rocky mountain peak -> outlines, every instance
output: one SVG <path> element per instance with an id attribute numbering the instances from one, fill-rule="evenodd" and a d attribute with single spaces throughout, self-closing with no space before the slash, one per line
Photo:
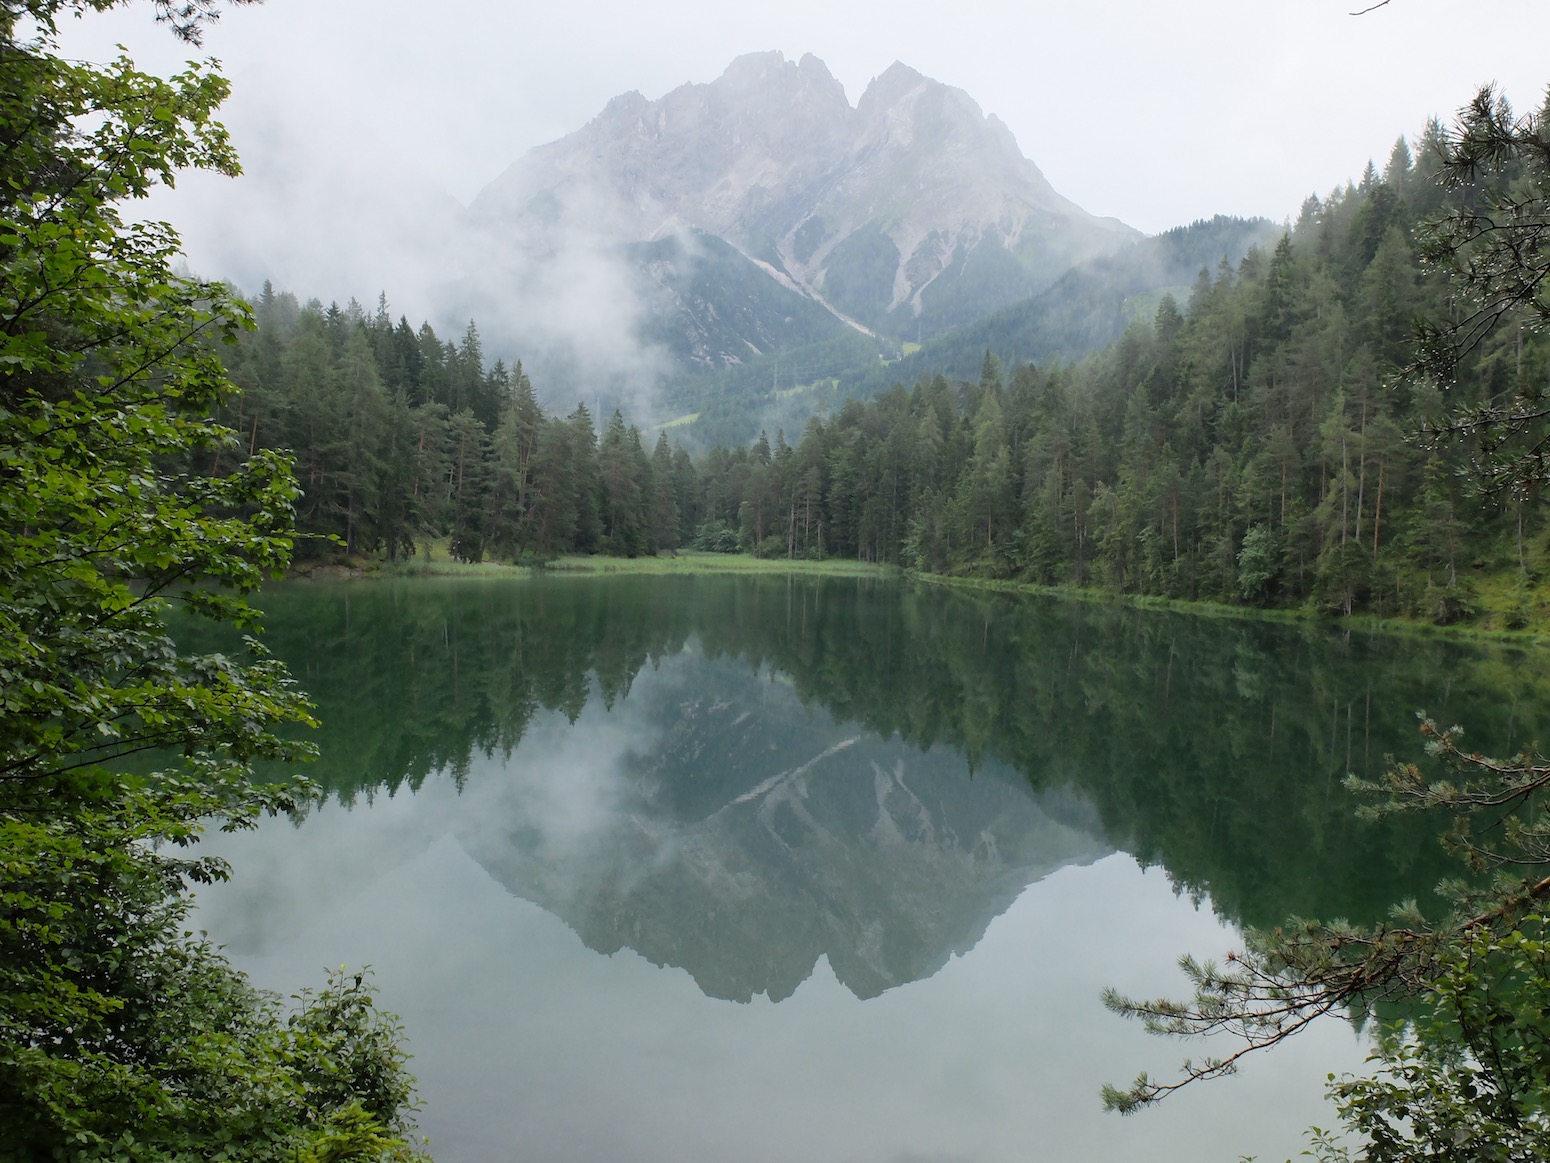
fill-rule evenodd
<path id="1" fill-rule="evenodd" d="M 879 107 L 887 108 L 926 86 L 938 84 L 912 68 L 895 60 L 885 71 L 871 80 L 858 102 L 858 110 L 865 115 Z"/>
<path id="2" fill-rule="evenodd" d="M 1010 159 L 1031 167 L 1019 150 L 1010 131 L 997 117 L 987 116 L 968 93 L 927 77 L 897 61 L 869 84 L 859 101 L 856 110 L 862 133 L 876 140 L 905 148 L 943 149 L 979 152 L 1003 164 Z"/>
<path id="3" fill-rule="evenodd" d="M 842 86 L 822 61 L 811 53 L 805 54 L 797 61 L 790 61 L 778 50 L 746 54 L 736 58 L 711 86 L 725 91 L 758 94 L 768 97 L 798 93 L 809 93 L 844 105 L 846 112 L 851 111 Z"/>
<path id="4" fill-rule="evenodd" d="M 693 105 L 704 119 L 688 128 L 727 141 L 732 149 L 747 152 L 770 150 L 770 161 L 807 169 L 839 160 L 846 150 L 855 114 L 838 80 L 817 57 L 807 53 L 800 61 L 789 61 L 778 51 L 749 54 L 736 58 L 718 79 L 708 85 L 685 85 L 663 99 L 664 106 L 676 98 L 684 105 Z"/>
<path id="5" fill-rule="evenodd" d="M 1096 219 L 1058 194 L 1020 150 L 1004 123 L 985 114 L 969 95 L 896 62 L 871 82 L 854 108 L 825 64 L 810 53 L 794 61 L 773 50 L 739 56 L 714 82 L 685 84 L 653 101 L 633 92 L 617 98 L 581 130 L 523 156 L 475 198 L 470 217 L 532 257 L 587 236 L 597 245 L 622 247 L 700 231 L 726 241 L 782 288 L 814 300 L 840 319 L 864 330 L 911 337 L 963 322 L 1045 288 L 1077 261 L 1117 247 L 1136 235 L 1117 221 Z"/>
<path id="6" fill-rule="evenodd" d="M 610 99 L 596 121 L 604 121 L 624 117 L 636 117 L 650 102 L 637 90 L 631 90 Z"/>

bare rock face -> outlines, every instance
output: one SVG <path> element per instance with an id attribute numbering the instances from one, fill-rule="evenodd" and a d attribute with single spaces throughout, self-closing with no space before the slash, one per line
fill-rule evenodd
<path id="1" fill-rule="evenodd" d="M 814 56 L 793 64 L 772 53 L 740 57 L 715 83 L 681 86 L 654 103 L 634 91 L 614 98 L 597 118 L 575 133 L 529 152 L 479 194 L 471 207 L 477 219 L 540 235 L 590 234 L 618 243 L 647 241 L 697 229 L 734 241 L 749 236 L 751 226 L 769 213 L 772 201 L 819 182 L 842 164 L 852 136 L 854 115 L 839 84 Z"/>
<path id="2" fill-rule="evenodd" d="M 470 210 L 473 221 L 532 256 L 564 253 L 578 246 L 621 246 L 695 232 L 717 236 L 738 249 L 771 279 L 817 302 L 854 326 L 910 337 L 968 320 L 1042 289 L 1075 263 L 1133 240 L 1135 232 L 1115 220 L 1095 218 L 1055 192 L 999 119 L 985 116 L 969 96 L 896 63 L 871 83 L 855 108 L 822 62 L 810 54 L 793 63 L 773 52 L 740 57 L 713 83 L 684 85 L 653 102 L 634 92 L 616 98 L 582 130 L 528 153 L 479 194 Z"/>

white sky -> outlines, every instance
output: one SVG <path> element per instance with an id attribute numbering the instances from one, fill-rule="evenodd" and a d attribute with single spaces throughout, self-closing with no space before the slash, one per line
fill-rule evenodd
<path id="1" fill-rule="evenodd" d="M 191 55 L 220 57 L 235 89 L 226 115 L 247 172 L 238 180 L 192 174 L 139 210 L 179 228 L 191 271 L 255 291 L 266 278 L 305 297 L 372 302 L 385 290 L 393 312 L 460 330 L 472 309 L 489 335 L 549 328 L 618 362 L 650 364 L 626 334 L 623 355 L 595 336 L 600 295 L 578 283 L 581 319 L 538 319 L 577 304 L 456 298 L 444 232 L 450 214 L 527 150 L 582 127 L 615 95 L 634 89 L 653 99 L 684 83 L 713 81 L 738 54 L 777 49 L 793 60 L 810 51 L 828 64 L 853 102 L 894 59 L 966 92 L 1005 122 L 1058 191 L 1095 214 L 1114 216 L 1149 234 L 1217 213 L 1290 219 L 1310 192 L 1322 195 L 1358 175 L 1370 157 L 1381 167 L 1398 135 L 1414 136 L 1432 113 L 1448 118 L 1485 82 L 1498 82 L 1518 109 L 1538 108 L 1550 76 L 1550 0 L 1399 0 L 1359 18 L 1348 12 L 1367 0 L 1113 0 L 1107 3 L 1035 0 L 808 0 L 713 4 L 705 0 L 577 0 L 539 5 L 468 0 L 442 5 L 386 0 L 271 0 L 228 10 L 195 52 L 152 23 L 149 5 L 139 1 L 68 27 L 67 52 L 102 59 L 123 42 L 141 66 L 166 72 Z"/>
<path id="2" fill-rule="evenodd" d="M 1114 0 L 1108 3 L 1036 0 L 798 0 L 744 4 L 683 0 L 586 0 L 538 5 L 468 0 L 446 6 L 385 0 L 272 0 L 228 13 L 207 35 L 204 53 L 221 58 L 242 95 L 280 103 L 317 123 L 369 121 L 401 151 L 400 159 L 464 202 L 524 151 L 580 127 L 615 94 L 634 89 L 653 99 L 684 82 L 713 80 L 737 54 L 774 48 L 793 58 L 810 51 L 824 60 L 855 102 L 869 80 L 896 59 L 967 92 L 1004 122 L 1058 190 L 1090 210 L 1152 232 L 1217 212 L 1293 216 L 1303 197 L 1354 177 L 1370 155 L 1381 165 L 1396 135 L 1415 133 L 1430 113 L 1449 115 L 1484 81 L 1498 81 L 1521 109 L 1537 105 L 1550 78 L 1550 6 L 1543 0 L 1399 0 L 1358 19 L 1347 14 L 1364 0 Z M 148 5 L 82 21 L 80 46 L 123 41 L 144 66 L 172 65 L 188 52 L 150 24 Z M 248 168 L 265 162 L 249 147 Z"/>

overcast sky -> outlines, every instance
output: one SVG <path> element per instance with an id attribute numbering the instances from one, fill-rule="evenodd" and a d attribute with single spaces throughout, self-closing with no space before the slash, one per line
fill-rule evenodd
<path id="1" fill-rule="evenodd" d="M 208 35 L 204 51 L 220 58 L 242 94 L 289 105 L 311 120 L 371 121 L 417 166 L 464 203 L 518 155 L 581 126 L 618 93 L 634 89 L 653 99 L 682 83 L 711 81 L 740 53 L 778 48 L 793 59 L 811 51 L 825 61 L 854 103 L 869 81 L 896 59 L 967 92 L 1011 127 L 1021 146 L 1059 190 L 1085 207 L 1152 232 L 1217 212 L 1287 217 L 1307 194 L 1356 175 L 1369 155 L 1382 162 L 1397 134 L 1415 132 L 1429 113 L 1451 114 L 1482 81 L 1498 81 L 1521 108 L 1537 105 L 1550 78 L 1550 6 L 1543 0 L 1398 0 L 1361 18 L 1347 15 L 1362 0 L 1115 0 L 1105 3 L 1035 0 L 784 0 L 777 4 L 732 4 L 690 0 L 587 0 L 539 5 L 477 0 L 441 5 L 384 0 L 271 0 L 232 11 Z M 174 65 L 187 51 L 151 24 L 144 4 L 81 24 L 96 44 L 126 43 L 142 65 Z"/>
<path id="2" fill-rule="evenodd" d="M 1357 177 L 1369 157 L 1382 166 L 1397 135 L 1414 135 L 1432 113 L 1448 117 L 1484 82 L 1497 81 L 1520 110 L 1538 106 L 1550 78 L 1550 0 L 1396 0 L 1362 17 L 1348 14 L 1366 0 L 1112 0 L 1108 3 L 1036 0 L 799 0 L 745 5 L 688 0 L 579 0 L 541 5 L 475 0 L 443 5 L 386 0 L 269 0 L 225 13 L 200 52 L 220 58 L 236 89 L 227 115 L 248 172 L 237 183 L 196 174 L 150 208 L 180 226 L 193 270 L 252 288 L 262 279 L 328 300 L 390 289 L 396 309 L 433 311 L 423 292 L 435 271 L 394 260 L 419 222 L 445 217 L 441 191 L 464 204 L 523 152 L 583 126 L 616 94 L 635 89 L 653 99 L 686 82 L 710 82 L 740 53 L 777 49 L 793 60 L 810 51 L 827 63 L 853 102 L 894 59 L 966 92 L 1009 125 L 1023 149 L 1064 196 L 1151 233 L 1217 213 L 1293 218 L 1304 198 Z M 144 68 L 175 68 L 191 51 L 151 23 L 149 5 L 133 4 L 70 28 L 69 51 L 101 58 L 122 42 Z"/>

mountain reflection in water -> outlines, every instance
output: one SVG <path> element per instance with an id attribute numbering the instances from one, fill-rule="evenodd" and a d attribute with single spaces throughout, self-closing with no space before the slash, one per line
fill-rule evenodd
<path id="1" fill-rule="evenodd" d="M 1395 900 L 1424 891 L 1447 868 L 1427 821 L 1360 822 L 1342 780 L 1347 772 L 1375 773 L 1386 755 L 1419 756 L 1414 710 L 1468 724 L 1471 737 L 1503 752 L 1534 736 L 1520 709 L 1547 705 L 1543 668 L 1516 665 L 1514 651 L 1427 640 L 1344 636 L 1327 625 L 1295 627 L 844 579 L 620 576 L 505 582 L 436 579 L 364 585 L 290 585 L 265 594 L 273 647 L 319 704 L 321 761 L 309 773 L 343 801 L 418 784 L 433 772 L 523 785 L 541 778 L 516 752 L 535 718 L 556 710 L 574 724 L 591 701 L 630 743 L 608 792 L 639 834 L 587 865 L 587 883 L 600 887 L 605 865 L 630 884 L 682 848 L 688 861 L 760 838 L 759 874 L 773 875 L 775 852 L 787 853 L 792 870 L 774 878 L 808 908 L 823 878 L 816 846 L 829 840 L 882 844 L 889 830 L 945 854 L 1002 853 L 984 869 L 993 882 L 1014 865 L 1046 869 L 1118 848 L 1166 869 L 1176 883 L 1242 924 L 1272 925 L 1293 914 L 1378 919 Z M 512 880 L 537 857 L 523 809 L 605 778 L 582 756 L 553 787 L 528 786 L 501 810 L 508 839 L 477 842 L 492 873 Z M 640 699 L 627 697 L 647 670 L 658 679 Z M 550 899 L 601 902 L 549 887 Z"/>
<path id="2" fill-rule="evenodd" d="M 630 946 L 655 964 L 682 966 L 708 996 L 744 1001 L 759 993 L 785 999 L 826 955 L 838 979 L 863 999 L 937 971 L 953 953 L 965 953 L 1029 883 L 1066 864 L 1106 854 L 1093 811 L 1069 794 L 1032 794 L 1000 766 L 970 782 L 962 758 L 941 747 L 926 751 L 835 723 L 826 713 L 803 707 L 790 688 L 732 664 L 684 655 L 666 661 L 609 719 L 566 748 L 559 766 L 515 766 L 478 796 L 482 808 L 457 831 L 464 849 L 509 890 L 563 918 L 590 948 L 606 954 Z"/>
<path id="3" fill-rule="evenodd" d="M 587 1138 L 562 1076 L 606 1104 L 630 1105 L 655 1069 L 693 1093 L 719 1095 L 731 1135 L 762 1116 L 743 1109 L 747 1086 L 803 1088 L 810 1111 L 827 1110 L 824 1071 L 853 1070 L 905 1030 L 940 1061 L 1050 1090 L 1030 1113 L 990 1083 L 971 1100 L 947 1082 L 907 1099 L 879 1090 L 864 1112 L 804 1114 L 811 1126 L 773 1125 L 755 1158 L 897 1158 L 887 1150 L 834 1147 L 887 1109 L 910 1142 L 984 1136 L 983 1157 L 1001 1159 L 1031 1119 L 1071 1151 L 1141 1150 L 1150 1158 L 1192 1158 L 1199 1132 L 1178 1116 L 1098 1120 L 1096 1084 L 1171 1066 L 1178 1047 L 1145 1047 L 1095 1002 L 1103 983 L 1143 993 L 1178 990 L 1166 967 L 1188 948 L 1219 956 L 1233 939 L 1192 898 L 1234 924 L 1272 924 L 1293 913 L 1368 918 L 1435 881 L 1445 865 L 1425 821 L 1359 824 L 1340 778 L 1416 749 L 1412 711 L 1421 706 L 1505 750 L 1530 733 L 1513 708 L 1544 701 L 1534 675 L 1505 652 L 1098 606 L 962 594 L 892 582 L 693 577 L 290 585 L 265 593 L 271 644 L 318 702 L 323 758 L 313 771 L 331 798 L 295 830 L 278 823 L 222 841 L 236 878 L 206 895 L 199 920 L 262 979 L 311 980 L 313 964 L 371 960 L 382 968 L 385 1002 L 405 1014 L 443 1159 L 503 1158 L 508 1134 L 553 1135 L 541 1158 L 726 1158 L 727 1143 L 710 1132 L 698 1150 L 670 1110 L 652 1144 Z M 745 1020 L 690 1010 L 671 986 L 596 956 L 630 949 L 652 965 L 683 968 L 705 998 L 756 1003 Z M 811 1080 L 794 1079 L 759 995 L 797 1022 L 852 1030 L 843 1044 L 812 1045 Z M 1213 1112 L 1227 1157 L 1268 1147 L 1250 1137 L 1264 1113 L 1231 1097 Z M 1306 1045 L 1317 1060 L 1302 1092 L 1314 1096 L 1325 1068 L 1359 1058 L 1337 1026 Z M 564 921 L 600 964 L 574 960 L 531 912 L 492 900 L 493 888 Z M 980 1011 L 975 974 L 994 978 L 1008 1031 Z M 951 1004 L 890 999 L 938 974 Z M 752 1053 L 748 1037 L 762 1040 L 747 1080 L 720 1076 L 722 1057 Z M 725 1038 L 694 1071 L 665 1047 Z M 832 984 L 878 1010 L 865 1022 L 825 999 Z M 997 916 L 1043 918 L 987 943 Z M 1176 1157 L 1150 1138 L 1171 1125 L 1182 1135 Z"/>

